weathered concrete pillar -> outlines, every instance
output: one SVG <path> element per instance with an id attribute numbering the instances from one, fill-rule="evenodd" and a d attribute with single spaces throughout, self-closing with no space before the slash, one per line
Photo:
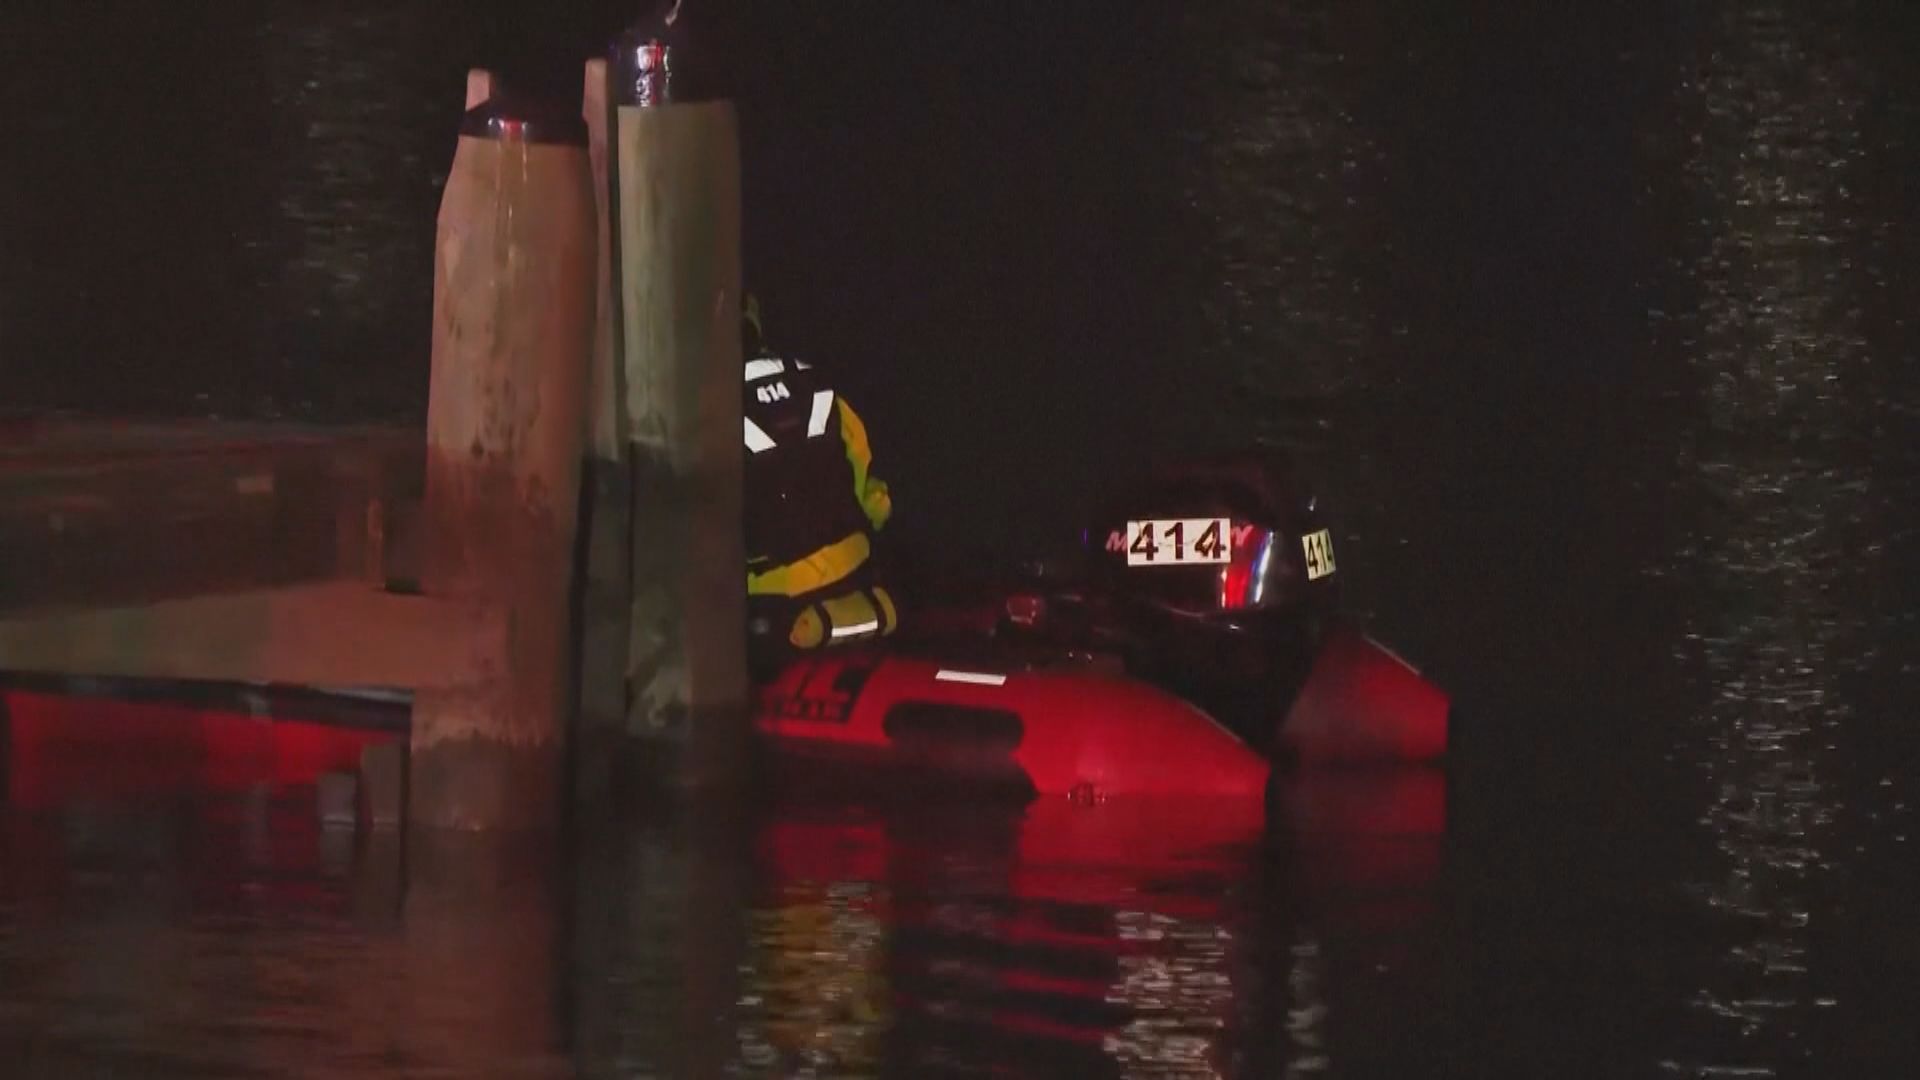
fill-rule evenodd
<path id="1" fill-rule="evenodd" d="M 420 693 L 414 704 L 408 796 L 412 824 L 456 828 L 541 827 L 557 824 L 568 706 L 569 608 L 584 427 L 583 406 L 594 309 L 595 214 L 585 130 L 578 116 L 496 96 L 466 112 L 440 211 L 435 265 L 432 370 L 428 412 L 422 589 L 430 595 L 478 599 L 504 608 L 508 622 L 504 656 L 472 686 Z"/>
<path id="2" fill-rule="evenodd" d="M 625 377 L 620 362 L 621 325 L 616 287 L 617 241 L 612 229 L 612 202 L 609 181 L 609 133 L 613 118 L 607 60 L 597 58 L 586 61 L 582 100 L 594 180 L 599 237 L 595 330 L 588 375 L 587 450 L 582 485 L 583 565 L 581 569 L 578 711 L 573 750 L 574 796 L 584 804 L 599 803 L 613 788 L 613 766 L 624 739 L 628 704 L 626 672 L 632 599 L 631 560 L 631 481 L 625 408 Z"/>
<path id="3" fill-rule="evenodd" d="M 740 168 L 736 114 L 730 101 L 676 98 L 670 76 L 676 61 L 667 28 L 623 37 L 613 60 L 613 150 L 609 156 L 615 242 L 623 416 L 633 468 L 632 598 L 628 668 L 629 732 L 672 749 L 677 784 L 690 787 L 727 786 L 738 779 L 747 745 L 741 395 Z"/>
<path id="4" fill-rule="evenodd" d="M 496 80 L 492 72 L 482 69 L 473 69 L 467 73 L 464 110 L 470 111 L 485 103 L 495 96 Z"/>
<path id="5" fill-rule="evenodd" d="M 622 333 L 617 285 L 618 239 L 612 228 L 614 210 L 611 186 L 610 137 L 615 115 L 608 61 L 595 57 L 585 62 L 581 110 L 588 135 L 588 148 L 594 188 L 598 245 L 594 334 L 588 373 L 587 448 L 591 460 L 616 463 L 623 458 L 629 425 L 625 410 L 625 375 L 620 366 Z"/>

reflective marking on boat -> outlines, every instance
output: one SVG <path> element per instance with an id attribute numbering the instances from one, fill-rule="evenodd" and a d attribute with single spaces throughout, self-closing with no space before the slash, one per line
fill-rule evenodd
<path id="1" fill-rule="evenodd" d="M 935 681 L 942 681 L 976 685 L 999 686 L 1006 684 L 1007 676 L 1003 674 L 985 673 L 942 669 L 937 672 Z"/>
<path id="2" fill-rule="evenodd" d="M 748 361 L 745 366 L 745 381 L 750 382 L 781 374 L 785 369 L 784 363 L 780 359 L 774 358 L 762 358 Z"/>
<path id="3" fill-rule="evenodd" d="M 877 619 L 842 627 L 835 627 L 832 632 L 832 637 L 839 638 L 875 631 L 879 629 L 880 624 Z"/>
<path id="4" fill-rule="evenodd" d="M 1270 559 L 1274 545 L 1274 534 L 1269 533 L 1262 542 L 1254 571 L 1254 594 L 1251 601 L 1256 606 L 1261 603 L 1270 567 Z"/>
<path id="5" fill-rule="evenodd" d="M 1422 674 L 1418 668 L 1395 651 L 1370 635 L 1363 635 L 1366 641 L 1410 672 L 1416 675 Z"/>

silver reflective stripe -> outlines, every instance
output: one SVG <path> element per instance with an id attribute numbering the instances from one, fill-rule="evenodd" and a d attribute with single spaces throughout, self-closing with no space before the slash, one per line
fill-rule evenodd
<path id="1" fill-rule="evenodd" d="M 784 363 L 778 358 L 761 358 L 748 361 L 745 366 L 745 381 L 750 382 L 781 374 L 784 370 Z"/>
<path id="2" fill-rule="evenodd" d="M 746 446 L 752 453 L 759 453 L 774 448 L 775 442 L 750 418 L 744 418 L 744 437 Z"/>
<path id="3" fill-rule="evenodd" d="M 812 401 L 812 410 L 807 433 L 809 438 L 819 436 L 825 433 L 832 408 L 834 396 L 832 390 L 819 390 L 814 393 Z"/>
<path id="4" fill-rule="evenodd" d="M 844 627 L 837 627 L 832 630 L 832 637 L 840 638 L 879 630 L 880 624 L 878 620 L 870 620 L 865 622 Z"/>
<path id="5" fill-rule="evenodd" d="M 934 678 L 939 681 L 988 686 L 1003 686 L 1008 678 L 1002 674 L 940 669 Z"/>

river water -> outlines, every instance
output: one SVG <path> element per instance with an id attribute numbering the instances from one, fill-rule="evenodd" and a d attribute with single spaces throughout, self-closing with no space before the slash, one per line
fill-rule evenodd
<path id="1" fill-rule="evenodd" d="M 1333 512 L 1347 596 L 1376 632 L 1457 696 L 1463 760 L 1443 803 L 1416 777 L 1314 788 L 1267 839 L 1172 859 L 1190 822 L 1113 823 L 1105 836 L 1047 810 L 775 803 L 692 824 L 639 815 L 590 827 L 543 872 L 410 851 L 403 891 L 397 853 L 316 830 L 308 791 L 132 798 L 10 812 L 0 852 L 0 1057 L 22 1076 L 402 1075 L 1900 1076 L 1912 1074 L 1920 676 L 1920 376 L 1912 298 L 1920 18 L 1895 0 L 1597 5 L 1576 16 L 1494 4 L 1289 3 L 900 5 L 848 0 L 830 5 L 751 4 L 725 39 L 741 90 L 749 269 L 779 340 L 834 367 L 870 426 L 898 502 L 900 542 L 959 558 L 1038 545 L 1072 525 L 1083 492 L 1139 459 L 1269 438 L 1297 448 Z M 432 229 L 465 67 L 490 63 L 539 88 L 575 94 L 576 60 L 621 23 L 619 5 L 262 3 L 14 9 L 0 16 L 0 410 L 64 408 L 324 420 L 417 419 L 424 411 Z"/>

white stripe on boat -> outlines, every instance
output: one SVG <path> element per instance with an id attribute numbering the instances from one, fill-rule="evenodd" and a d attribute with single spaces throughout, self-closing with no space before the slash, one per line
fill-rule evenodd
<path id="1" fill-rule="evenodd" d="M 985 673 L 942 669 L 937 672 L 935 681 L 942 681 L 985 686 L 1000 686 L 1006 684 L 1007 676 L 1003 674 Z"/>

